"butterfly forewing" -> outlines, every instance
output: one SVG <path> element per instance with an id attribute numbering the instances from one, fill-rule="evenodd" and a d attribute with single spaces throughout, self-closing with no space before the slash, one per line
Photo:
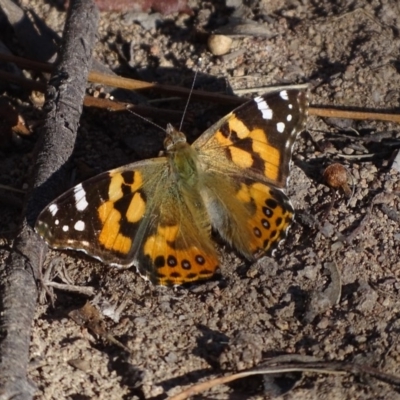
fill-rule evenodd
<path id="1" fill-rule="evenodd" d="M 207 167 L 217 163 L 224 166 L 226 170 L 238 173 L 242 175 L 252 175 L 277 187 L 284 188 L 288 177 L 293 146 L 298 135 L 304 128 L 307 115 L 307 94 L 305 90 L 287 89 L 257 97 L 239 107 L 229 114 L 206 131 L 192 146 L 198 148 Z"/>
<path id="2" fill-rule="evenodd" d="M 54 248 L 81 250 L 108 263 L 124 266 L 132 264 L 133 239 L 137 236 L 142 218 L 145 214 L 148 206 L 147 197 L 152 191 L 145 190 L 144 186 L 151 188 L 153 186 L 147 182 L 149 176 L 156 180 L 162 178 L 162 168 L 166 163 L 165 159 L 156 159 L 153 164 L 145 163 L 128 165 L 96 176 L 78 185 L 64 193 L 43 210 L 36 223 L 35 230 Z"/>

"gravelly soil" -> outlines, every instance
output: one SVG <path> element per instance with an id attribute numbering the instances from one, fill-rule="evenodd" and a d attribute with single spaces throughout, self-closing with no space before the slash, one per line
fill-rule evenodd
<path id="1" fill-rule="evenodd" d="M 220 273 L 211 281 L 184 288 L 153 287 L 133 271 L 119 271 L 74 253 L 51 252 L 49 256 L 64 264 L 74 284 L 94 286 L 98 294 L 96 303 L 104 315 L 107 330 L 132 351 L 131 357 L 120 348 L 78 326 L 67 314 L 87 301 L 84 296 L 58 292 L 54 309 L 47 303 L 38 307 L 32 337 L 30 378 L 38 386 L 37 399 L 152 399 L 163 399 L 189 385 L 227 371 L 236 371 L 258 365 L 265 358 L 283 354 L 309 355 L 319 359 L 355 362 L 379 368 L 390 374 L 400 375 L 399 314 L 400 271 L 399 250 L 399 174 L 392 167 L 391 158 L 399 143 L 399 125 L 373 121 L 333 120 L 311 117 L 296 147 L 289 192 L 299 216 L 287 239 L 273 258 L 264 257 L 252 266 L 216 237 L 222 265 Z M 134 21 L 132 14 L 102 13 L 95 58 L 124 76 L 190 87 L 197 57 L 204 59 L 195 87 L 225 93 L 241 89 L 258 88 L 285 83 L 310 83 L 311 104 L 369 109 L 398 110 L 400 98 L 399 49 L 400 6 L 396 0 L 360 0 L 349 7 L 347 1 L 254 1 L 252 20 L 265 24 L 267 37 L 247 37 L 234 39 L 233 57 L 215 58 L 207 49 L 205 33 L 224 24 L 229 14 L 221 2 L 190 2 L 195 15 L 173 15 L 161 18 L 157 28 L 146 29 Z M 163 133 L 132 116 L 93 110 L 84 110 L 76 152 L 77 182 L 85 177 L 82 166 L 92 174 L 126 163 L 156 155 L 162 149 Z M 287 399 L 400 399 L 400 390 L 369 377 L 306 374 L 285 378 L 274 389 L 287 387 L 291 378 L 296 385 L 282 396 Z M 191 141 L 226 112 L 226 108 L 192 101 L 184 129 Z M 322 181 L 322 172 L 327 165 L 336 161 L 346 166 L 353 178 L 354 194 L 349 201 L 338 191 L 331 211 L 332 192 Z M 207 393 L 208 399 L 269 398 L 261 377 L 226 386 L 219 386 Z M 0 161 L 1 183 L 23 187 L 32 152 L 8 152 Z M 332 286 L 333 276 L 325 268 L 336 264 L 341 275 L 342 291 L 338 302 L 315 312 L 307 307 L 312 295 Z M 25 1 L 54 29 L 61 33 L 65 13 L 41 2 Z M 18 210 L 8 206 L 0 210 L 2 220 L 7 221 L 7 229 L 14 229 Z M 390 132 L 390 137 L 377 142 L 365 140 L 365 135 Z M 184 101 L 170 100 L 159 105 L 183 111 Z M 119 316 L 112 311 L 121 304 L 125 305 Z M 143 100 L 159 98 L 142 92 Z M 163 126 L 169 121 L 155 121 Z"/>

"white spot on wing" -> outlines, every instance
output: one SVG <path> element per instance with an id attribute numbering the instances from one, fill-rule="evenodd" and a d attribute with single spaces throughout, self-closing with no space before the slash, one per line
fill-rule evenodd
<path id="1" fill-rule="evenodd" d="M 282 90 L 279 94 L 282 99 L 286 101 L 288 101 L 289 100 L 288 93 L 286 90 Z"/>
<path id="2" fill-rule="evenodd" d="M 82 221 L 80 220 L 76 222 L 74 226 L 74 229 L 78 231 L 83 231 L 85 228 L 85 223 Z"/>
<path id="3" fill-rule="evenodd" d="M 256 97 L 254 100 L 256 101 L 259 111 L 261 112 L 264 119 L 271 120 L 273 116 L 273 112 L 266 102 L 262 97 Z"/>
<path id="4" fill-rule="evenodd" d="M 285 129 L 285 124 L 282 122 L 278 122 L 276 126 L 279 133 L 283 133 Z"/>
<path id="5" fill-rule="evenodd" d="M 69 228 L 67 225 L 64 225 L 62 228 L 62 229 L 64 232 L 68 232 Z"/>
<path id="6" fill-rule="evenodd" d="M 293 109 L 293 105 L 291 104 L 289 104 L 288 107 L 289 109 Z"/>
<path id="7" fill-rule="evenodd" d="M 292 115 L 290 114 L 288 114 L 286 118 L 289 123 L 292 119 Z"/>
<path id="8" fill-rule="evenodd" d="M 58 206 L 55 204 L 51 204 L 48 209 L 49 209 L 49 211 L 52 215 L 54 217 L 58 211 Z"/>
<path id="9" fill-rule="evenodd" d="M 88 204 L 87 200 L 86 199 L 86 193 L 81 183 L 74 188 L 75 205 L 77 210 L 82 212 L 83 211 L 87 208 Z"/>

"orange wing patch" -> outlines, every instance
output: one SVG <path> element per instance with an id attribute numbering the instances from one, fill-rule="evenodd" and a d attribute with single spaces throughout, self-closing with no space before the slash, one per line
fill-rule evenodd
<path id="1" fill-rule="evenodd" d="M 248 222 L 249 230 L 251 234 L 250 243 L 251 252 L 254 254 L 260 251 L 268 251 L 278 242 L 285 237 L 286 232 L 292 221 L 294 213 L 292 207 L 288 201 L 282 201 L 281 194 L 278 189 L 273 189 L 261 183 L 255 183 L 247 187 L 243 185 L 237 194 L 237 198 L 242 199 L 250 198 L 255 205 L 255 211 L 252 217 Z"/>
<path id="2" fill-rule="evenodd" d="M 243 169 L 248 168 L 250 168 L 253 164 L 253 160 L 254 162 L 252 155 L 248 152 L 239 148 L 232 146 L 229 149 L 231 157 L 231 160 L 239 167 Z"/>
<path id="3" fill-rule="evenodd" d="M 163 285 L 177 285 L 199 280 L 210 278 L 218 267 L 218 260 L 214 252 L 207 252 L 195 246 L 179 249 L 173 247 L 177 239 L 179 229 L 177 225 L 172 226 L 158 226 L 157 233 L 148 237 L 144 245 L 143 250 L 144 255 L 149 258 L 156 269 L 156 273 L 155 277 L 156 283 Z"/>
<path id="4" fill-rule="evenodd" d="M 117 170 L 117 171 L 110 173 L 109 175 L 111 179 L 108 192 L 109 200 L 114 202 L 120 199 L 125 195 L 123 190 L 124 186 L 130 187 L 130 191 L 133 193 L 143 186 L 143 178 L 142 174 L 138 171 L 132 172 L 132 176 L 129 177 L 129 179 Z"/>
<path id="5" fill-rule="evenodd" d="M 97 211 L 100 220 L 102 224 L 102 228 L 98 239 L 100 243 L 105 249 L 114 251 L 123 254 L 128 254 L 132 246 L 133 238 L 125 236 L 121 232 L 121 224 L 127 221 L 130 223 L 137 223 L 142 219 L 145 213 L 146 205 L 145 201 L 141 194 L 138 190 L 142 187 L 143 179 L 140 172 L 136 171 L 128 175 L 115 172 L 110 174 L 111 179 L 108 192 L 109 200 L 100 205 Z M 128 207 L 124 215 L 117 208 L 118 201 L 131 194 L 133 194 Z"/>
<path id="6" fill-rule="evenodd" d="M 215 139 L 219 145 L 226 148 L 229 153 L 230 159 L 235 165 L 242 169 L 247 169 L 253 167 L 256 158 L 258 158 L 262 164 L 262 171 L 265 177 L 272 181 L 278 180 L 279 176 L 279 170 L 281 163 L 281 155 L 280 151 L 269 143 L 267 134 L 262 128 L 258 128 L 251 130 L 238 118 L 232 113 L 228 119 L 226 125 L 215 134 Z M 245 139 L 251 139 L 250 146 L 248 141 L 240 142 Z"/>
<path id="7" fill-rule="evenodd" d="M 232 114 L 232 116 L 228 121 L 229 130 L 235 132 L 235 133 L 239 139 L 244 139 L 248 137 L 250 132 L 249 128 L 239 119 L 237 118 L 235 114 Z"/>
<path id="8" fill-rule="evenodd" d="M 279 175 L 279 170 L 281 159 L 281 155 L 278 149 L 272 146 L 268 141 L 266 133 L 261 129 L 256 129 L 250 132 L 249 136 L 252 140 L 252 148 L 254 152 L 258 154 L 264 162 L 264 174 L 268 179 L 273 180 L 277 180 Z"/>
<path id="9" fill-rule="evenodd" d="M 126 213 L 126 217 L 129 222 L 134 223 L 135 223 L 141 220 L 144 215 L 146 208 L 146 204 L 140 192 L 136 192 L 133 197 Z"/>
<path id="10" fill-rule="evenodd" d="M 226 136 L 220 131 L 218 131 L 215 135 L 215 139 L 217 142 L 219 146 L 226 147 L 233 145 L 233 143 L 230 139 L 230 138 Z"/>
<path id="11" fill-rule="evenodd" d="M 128 253 L 132 245 L 132 239 L 121 234 L 120 229 L 121 213 L 114 208 L 114 202 L 109 201 L 104 203 L 99 207 L 98 212 L 99 217 L 102 223 L 102 229 L 99 236 L 99 241 L 106 249 L 115 251 L 124 254 Z"/>

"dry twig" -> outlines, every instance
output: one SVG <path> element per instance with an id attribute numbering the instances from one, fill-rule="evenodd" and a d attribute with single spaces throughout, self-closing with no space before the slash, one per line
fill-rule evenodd
<path id="1" fill-rule="evenodd" d="M 33 190 L 28 194 L 22 218 L 21 228 L 16 238 L 10 255 L 4 264 L 0 265 L 0 331 L 0 399 L 31 399 L 36 389 L 26 377 L 29 358 L 29 350 L 31 329 L 37 298 L 37 281 L 46 250 L 44 243 L 34 231 L 32 227 L 40 210 L 55 196 L 57 184 L 66 169 L 62 167 L 68 159 L 73 150 L 76 132 L 82 108 L 82 103 L 97 26 L 98 14 L 97 9 L 92 1 L 84 0 L 71 1 L 64 32 L 63 44 L 58 65 L 54 69 L 52 76 L 47 88 L 45 108 L 47 115 L 38 150 L 38 158 L 32 181 Z"/>

